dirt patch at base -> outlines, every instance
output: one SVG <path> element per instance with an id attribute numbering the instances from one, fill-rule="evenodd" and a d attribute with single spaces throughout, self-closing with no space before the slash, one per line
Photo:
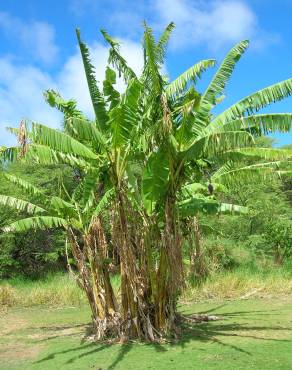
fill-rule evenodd
<path id="1" fill-rule="evenodd" d="M 29 360 L 36 359 L 41 351 L 43 346 L 40 345 L 26 346 L 18 342 L 15 343 L 1 344 L 0 357 L 0 363 L 3 365 L 10 363 Z"/>
<path id="2" fill-rule="evenodd" d="M 19 336 L 18 331 L 24 329 L 25 329 L 29 326 L 29 322 L 21 317 L 17 314 L 7 312 L 1 315 L 0 322 L 0 338 L 1 342 L 0 349 L 0 362 L 5 368 L 5 364 L 12 364 L 16 362 L 28 361 L 37 358 L 43 346 L 38 344 L 30 346 L 22 343 L 18 336 Z"/>
<path id="3" fill-rule="evenodd" d="M 27 338 L 32 339 L 38 340 L 39 339 L 44 341 L 44 340 L 58 337 L 77 336 L 75 335 L 80 336 L 84 335 L 87 331 L 88 329 L 88 325 L 80 325 L 74 326 L 59 326 L 58 327 L 52 326 L 44 327 L 38 330 L 38 332 L 35 332 L 27 336 Z"/>
<path id="4" fill-rule="evenodd" d="M 1 317 L 0 322 L 0 337 L 3 336 L 9 335 L 20 329 L 26 328 L 28 326 L 28 322 L 17 315 L 7 314 L 5 314 Z"/>

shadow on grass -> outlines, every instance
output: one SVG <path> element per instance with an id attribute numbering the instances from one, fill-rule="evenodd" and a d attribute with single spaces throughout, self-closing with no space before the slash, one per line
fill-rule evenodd
<path id="1" fill-rule="evenodd" d="M 184 348 L 190 341 L 199 341 L 203 343 L 216 343 L 224 347 L 228 347 L 239 352 L 240 352 L 252 357 L 252 353 L 242 348 L 237 344 L 226 343 L 223 338 L 247 338 L 262 341 L 290 342 L 292 346 L 292 340 L 271 338 L 256 335 L 253 333 L 259 331 L 264 332 L 265 330 L 272 331 L 291 331 L 292 329 L 276 326 L 266 326 L 230 323 L 224 323 L 224 320 L 232 318 L 242 314 L 259 315 L 267 315 L 269 311 L 243 311 L 239 312 L 233 312 L 221 314 L 222 320 L 217 321 L 197 323 L 191 322 L 185 322 L 181 325 L 182 331 L 181 339 L 166 344 L 152 343 L 146 343 L 142 345 L 153 348 L 157 352 L 163 352 L 167 351 L 169 347 L 179 347 Z M 72 357 L 64 364 L 71 364 L 79 359 L 102 351 L 108 349 L 112 346 L 118 346 L 118 344 L 104 343 L 87 343 L 81 342 L 79 346 L 72 348 L 54 352 L 34 363 L 42 363 L 46 361 L 54 360 L 56 356 L 65 354 L 72 353 Z M 131 342 L 126 344 L 120 345 L 120 348 L 115 358 L 108 368 L 110 370 L 115 369 L 117 365 L 121 362 L 136 344 Z M 223 305 L 205 312 L 214 312 L 223 306 Z M 75 354 L 76 351 L 83 351 L 79 354 Z"/>

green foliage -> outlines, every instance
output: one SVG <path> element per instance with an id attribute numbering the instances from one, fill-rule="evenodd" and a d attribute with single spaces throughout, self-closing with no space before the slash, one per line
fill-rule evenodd
<path id="1" fill-rule="evenodd" d="M 129 143 L 129 141 L 133 138 L 134 134 L 134 130 L 137 129 L 137 121 L 139 121 L 139 107 L 138 102 L 140 95 L 142 86 L 140 82 L 136 79 L 132 79 L 129 84 L 123 97 L 122 101 L 111 110 L 110 117 L 110 121 L 112 133 L 112 139 L 114 148 L 117 148 Z"/>
<path id="2" fill-rule="evenodd" d="M 88 147 L 76 140 L 72 138 L 68 135 L 62 132 L 48 127 L 40 124 L 34 123 L 33 126 L 33 138 L 35 143 L 47 146 L 54 150 L 64 153 L 75 155 L 76 157 L 80 157 L 90 159 L 96 159 L 97 157 Z"/>
<path id="3" fill-rule="evenodd" d="M 142 181 L 142 191 L 144 204 L 149 214 L 153 212 L 157 201 L 161 199 L 165 194 L 167 189 L 167 185 L 169 177 L 169 169 L 167 161 L 167 153 L 163 149 L 153 154 L 149 158 L 147 166 L 144 171 Z"/>
<path id="4" fill-rule="evenodd" d="M 118 71 L 120 76 L 122 75 L 126 83 L 130 81 L 132 78 L 136 78 L 136 76 L 134 72 L 128 65 L 125 59 L 121 56 L 120 51 L 120 46 L 118 42 L 111 37 L 110 36 L 105 30 L 101 30 L 101 32 L 105 40 L 110 46 L 108 62 L 115 67 Z"/>
<path id="5" fill-rule="evenodd" d="M 214 119 L 213 124 L 218 124 L 225 123 L 234 119 L 243 117 L 246 112 L 249 114 L 253 113 L 275 102 L 282 100 L 287 97 L 291 95 L 292 91 L 292 78 L 291 78 L 275 84 L 258 91 L 248 96 L 236 103 L 219 115 Z"/>
<path id="6" fill-rule="evenodd" d="M 204 60 L 197 63 L 193 66 L 191 67 L 173 81 L 166 87 L 166 92 L 168 96 L 171 96 L 176 94 L 181 93 L 185 90 L 187 86 L 190 82 L 195 83 L 197 79 L 199 79 L 201 75 L 206 69 L 214 66 L 215 64 L 215 60 L 211 59 L 209 60 Z"/>
<path id="7" fill-rule="evenodd" d="M 216 100 L 220 94 L 222 94 L 229 79 L 234 69 L 236 64 L 250 43 L 246 40 L 239 43 L 232 48 L 224 59 L 202 97 L 200 114 L 207 112 L 216 104 Z"/>
<path id="8" fill-rule="evenodd" d="M 12 223 L 8 226 L 4 227 L 3 230 L 5 232 L 25 232 L 27 231 L 36 229 L 41 230 L 51 229 L 61 227 L 67 228 L 68 224 L 67 224 L 66 220 L 65 220 L 61 218 L 48 216 L 40 216 L 36 217 L 26 218 Z"/>
<path id="9" fill-rule="evenodd" d="M 107 116 L 105 100 L 104 100 L 102 95 L 99 90 L 95 76 L 95 72 L 94 67 L 91 63 L 90 59 L 89 50 L 85 43 L 82 42 L 79 30 L 77 28 L 76 32 L 79 45 L 81 53 L 84 66 L 84 70 L 86 75 L 89 91 L 91 98 L 92 103 L 95 113 L 98 126 L 101 130 L 105 130 L 107 127 L 108 116 Z"/>
<path id="10" fill-rule="evenodd" d="M 100 213 L 109 205 L 110 201 L 110 200 L 114 194 L 114 189 L 109 189 L 101 198 L 93 212 L 92 217 L 92 219 L 99 216 Z"/>
<path id="11" fill-rule="evenodd" d="M 103 93 L 105 97 L 110 105 L 110 110 L 116 106 L 119 103 L 120 99 L 120 93 L 112 86 L 117 83 L 116 82 L 116 72 L 112 69 L 109 67 L 106 68 L 105 80 L 103 82 Z"/>
<path id="12" fill-rule="evenodd" d="M 57 93 L 47 93 L 47 99 L 50 104 L 63 112 L 65 116 L 64 132 L 35 123 L 21 132 L 25 138 L 20 149 L 2 149 L 3 161 L 19 159 L 26 164 L 30 159 L 33 163 L 68 165 L 76 176 L 74 190 L 62 185 L 59 192 L 45 193 L 45 197 L 31 185 L 14 179 L 24 190 L 28 190 L 37 202 L 23 200 L 3 194 L 0 201 L 21 211 L 33 213 L 33 217 L 20 218 L 4 227 L 4 231 L 24 233 L 32 230 L 65 229 L 70 241 L 79 275 L 91 305 L 95 323 L 106 320 L 110 305 L 117 310 L 111 295 L 108 266 L 108 243 L 104 235 L 106 230 L 108 239 L 116 245 L 120 260 L 122 294 L 128 297 L 122 300 L 121 319 L 128 320 L 131 333 L 140 333 L 138 337 L 153 341 L 157 333 L 165 333 L 174 326 L 177 299 L 183 288 L 184 272 L 181 245 L 189 236 L 181 234 L 181 229 L 192 217 L 195 239 L 196 259 L 202 259 L 198 218 L 203 217 L 202 227 L 209 238 L 217 228 L 218 237 L 212 247 L 206 249 L 204 259 L 215 260 L 224 268 L 236 267 L 236 259 L 233 255 L 233 240 L 243 250 L 253 237 L 257 242 L 251 251 L 267 256 L 272 253 L 276 262 L 281 262 L 290 254 L 291 214 L 284 198 L 262 190 L 268 181 L 258 184 L 263 180 L 275 181 L 274 186 L 278 191 L 282 185 L 275 180 L 275 175 L 286 176 L 292 173 L 292 152 L 288 149 L 260 148 L 256 138 L 268 132 L 287 131 L 291 128 L 292 114 L 253 114 L 259 110 L 292 94 L 292 79 L 283 81 L 259 91 L 238 102 L 217 116 L 212 111 L 223 98 L 226 86 L 236 65 L 248 46 L 248 41 L 241 41 L 229 51 L 204 92 L 196 91 L 196 81 L 206 69 L 214 65 L 213 59 L 199 62 L 171 83 L 162 74 L 166 48 L 173 24 L 169 25 L 157 41 L 151 28 L 144 23 L 143 49 L 145 62 L 140 76 L 136 76 L 119 52 L 119 43 L 102 30 L 102 34 L 109 45 L 109 63 L 127 83 L 122 95 L 115 90 L 116 72 L 107 65 L 102 91 L 98 85 L 87 45 L 81 40 L 79 29 L 77 36 L 95 115 L 95 122 L 88 120 L 77 110 L 74 101 L 65 102 Z M 106 333 L 99 324 L 98 337 Z M 269 246 L 265 251 L 260 240 L 265 240 Z M 47 209 L 47 215 L 34 215 L 42 210 Z M 236 224 L 242 220 L 240 234 Z M 101 295 L 108 306 L 103 306 Z"/>
<path id="13" fill-rule="evenodd" d="M 26 201 L 9 196 L 1 195 L 0 196 L 0 204 L 4 206 L 5 207 L 10 207 L 22 212 L 25 212 L 29 214 L 45 213 L 47 211 L 46 210 L 38 206 Z"/>
<path id="14" fill-rule="evenodd" d="M 281 263 L 292 256 L 292 243 L 291 239 L 292 215 L 292 207 L 288 204 L 288 199 L 283 190 L 283 183 L 279 180 L 273 180 L 265 181 L 260 177 L 255 177 L 246 184 L 239 180 L 232 183 L 232 188 L 223 195 L 224 199 L 233 202 L 239 202 L 247 206 L 249 211 L 246 215 L 240 215 L 236 217 L 222 216 L 218 219 L 209 221 L 223 237 L 219 237 L 219 240 L 230 240 L 234 245 L 239 245 L 252 253 L 254 260 L 260 259 L 265 260 L 273 259 L 276 263 Z"/>
<path id="15" fill-rule="evenodd" d="M 76 108 L 77 104 L 74 100 L 70 100 L 66 101 L 63 99 L 59 93 L 51 89 L 45 91 L 44 94 L 45 99 L 50 106 L 56 108 L 61 112 L 64 114 L 65 120 L 65 127 L 66 125 L 66 119 L 74 117 L 83 118 L 83 116 L 81 112 Z"/>
<path id="16" fill-rule="evenodd" d="M 38 188 L 29 182 L 14 175 L 10 174 L 6 172 L 3 172 L 4 177 L 9 181 L 19 186 L 31 195 L 38 195 L 43 194 L 42 190 Z"/>
<path id="17" fill-rule="evenodd" d="M 28 276 L 38 276 L 49 270 L 57 270 L 65 268 L 64 250 L 64 237 L 63 232 L 56 230 L 46 231 L 32 231 L 20 233 L 0 234 L 0 278 L 9 276 L 22 274 Z M 13 163 L 0 171 L 0 194 L 10 194 L 12 197 L 5 197 L 16 199 L 23 198 L 25 202 L 29 197 L 36 205 L 40 200 L 44 201 L 48 195 L 61 192 L 61 183 L 64 182 L 69 190 L 74 187 L 74 182 L 71 170 L 67 167 L 46 167 L 34 165 Z M 24 204 L 26 205 L 19 215 L 15 207 L 0 205 L 0 229 L 4 227 L 27 214 L 27 205 L 31 202 L 19 204 L 17 200 L 18 205 Z"/>

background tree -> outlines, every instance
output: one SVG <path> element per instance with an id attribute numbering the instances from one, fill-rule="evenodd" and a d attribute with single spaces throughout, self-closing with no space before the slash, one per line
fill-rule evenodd
<path id="1" fill-rule="evenodd" d="M 1 234 L 0 239 L 0 246 L 1 250 L 0 259 L 0 277 L 7 278 L 21 274 L 28 277 L 38 277 L 49 271 L 66 270 L 65 241 L 64 233 L 54 230 L 32 230 L 24 233 L 17 233 Z M 19 188 L 15 183 L 8 180 L 9 175 L 13 180 L 15 175 L 31 182 L 35 186 L 42 188 L 45 193 L 49 195 L 55 194 L 57 190 L 63 182 L 69 189 L 75 186 L 72 171 L 69 167 L 59 166 L 50 166 L 46 167 L 27 164 L 14 163 L 3 166 L 0 172 L 1 180 L 0 185 L 1 189 L 0 194 L 8 194 L 15 198 L 24 197 L 22 188 Z M 0 204 L 0 219 L 1 227 L 3 227 L 8 223 L 21 218 L 26 214 L 15 211 Z M 28 200 L 27 196 L 23 199 Z"/>

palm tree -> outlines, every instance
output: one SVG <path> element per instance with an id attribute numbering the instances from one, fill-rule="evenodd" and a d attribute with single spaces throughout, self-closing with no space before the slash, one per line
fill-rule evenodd
<path id="1" fill-rule="evenodd" d="M 17 222 L 5 229 L 19 231 L 40 227 L 62 227 L 66 229 L 79 272 L 79 279 L 88 296 L 98 337 L 113 334 L 119 337 L 135 337 L 153 341 L 165 334 L 175 331 L 177 315 L 177 301 L 185 283 L 182 253 L 183 237 L 180 224 L 184 218 L 196 216 L 199 211 L 217 212 L 222 211 L 245 211 L 245 207 L 221 204 L 212 196 L 201 195 L 197 188 L 209 164 L 215 164 L 217 170 L 209 174 L 209 183 L 230 182 L 235 175 L 245 178 L 259 172 L 267 176 L 291 171 L 292 150 L 263 149 L 254 147 L 254 138 L 265 133 L 277 131 L 288 132 L 291 126 L 292 114 L 253 114 L 258 110 L 292 94 L 292 78 L 249 95 L 217 116 L 212 115 L 212 109 L 222 100 L 225 87 L 237 62 L 248 47 L 248 41 L 242 41 L 233 47 L 222 62 L 205 92 L 201 95 L 196 89 L 196 81 L 207 68 L 215 67 L 214 59 L 199 61 L 171 83 L 160 73 L 165 57 L 166 46 L 174 25 L 170 23 L 166 28 L 159 40 L 155 40 L 152 30 L 145 24 L 143 43 L 144 65 L 141 76 L 137 76 L 120 53 L 118 42 L 102 31 L 104 37 L 109 46 L 109 63 L 101 90 L 96 80 L 88 49 L 77 29 L 77 35 L 95 116 L 92 122 L 77 109 L 74 101 L 64 101 L 60 95 L 49 89 L 45 94 L 48 103 L 64 113 L 64 132 L 37 123 L 12 131 L 20 136 L 21 147 L 2 149 L 3 160 L 13 160 L 19 158 L 44 164 L 63 163 L 78 171 L 80 182 L 73 194 L 66 194 L 67 200 L 58 198 L 58 205 L 49 216 L 38 216 Z M 107 241 L 104 230 L 105 215 L 110 225 L 111 240 L 118 250 L 120 260 L 121 296 L 119 305 L 111 287 L 105 255 Z M 2 202 L 22 210 L 40 211 L 37 206 L 9 201 L 4 196 Z M 125 92 L 121 94 L 115 89 L 116 71 L 123 77 L 126 84 Z"/>

